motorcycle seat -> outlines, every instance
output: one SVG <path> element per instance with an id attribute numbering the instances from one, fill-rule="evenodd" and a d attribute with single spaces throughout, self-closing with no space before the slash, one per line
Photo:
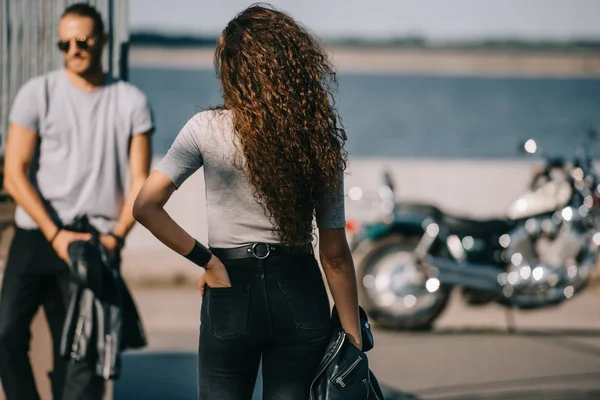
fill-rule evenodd
<path id="1" fill-rule="evenodd" d="M 465 236 L 484 237 L 488 238 L 495 235 L 500 236 L 510 230 L 513 224 L 511 221 L 502 219 L 476 220 L 467 218 L 445 215 L 443 219 L 443 222 L 450 232 L 461 237 Z"/>
<path id="2" fill-rule="evenodd" d="M 401 213 L 412 213 L 424 215 L 434 217 L 436 220 L 442 217 L 443 213 L 440 209 L 432 205 L 420 203 L 414 203 L 402 202 L 396 204 L 396 212 Z"/>
<path id="3" fill-rule="evenodd" d="M 445 214 L 442 210 L 435 206 L 430 204 L 402 202 L 396 204 L 396 212 L 399 214 L 407 213 L 418 214 L 431 217 L 435 220 L 445 225 L 451 233 L 460 236 L 470 236 L 488 238 L 494 235 L 499 236 L 508 232 L 514 224 L 512 221 L 501 219 L 478 220 L 469 218 Z"/>

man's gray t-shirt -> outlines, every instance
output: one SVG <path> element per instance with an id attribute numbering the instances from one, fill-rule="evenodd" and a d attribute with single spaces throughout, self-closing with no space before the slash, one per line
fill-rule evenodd
<path id="1" fill-rule="evenodd" d="M 164 174 L 178 187 L 199 168 L 203 166 L 206 189 L 209 246 L 216 248 L 229 248 L 257 242 L 274 243 L 278 241 L 272 224 L 261 206 L 252 195 L 252 185 L 245 172 L 235 167 L 234 160 L 243 162 L 240 143 L 234 133 L 230 111 L 211 110 L 199 113 L 189 120 L 179 133 L 167 154 L 155 168 Z M 324 206 L 316 212 L 316 223 L 321 229 L 345 228 L 343 173 L 340 173 L 340 181 L 339 190 L 332 194 Z"/>
<path id="2" fill-rule="evenodd" d="M 67 224 L 80 215 L 87 215 L 93 225 L 102 232 L 112 230 L 116 224 L 125 200 L 125 189 L 129 172 L 129 146 L 132 135 L 150 132 L 153 128 L 153 121 L 146 97 L 138 88 L 126 82 L 109 78 L 103 86 L 91 92 L 84 92 L 73 85 L 63 68 L 32 79 L 21 88 L 16 97 L 9 117 L 11 122 L 38 132 L 39 146 L 29 170 L 31 182 L 42 198 L 47 210 L 56 222 Z M 38 226 L 22 207 L 17 207 L 15 219 L 17 226 L 26 229 L 34 229 Z"/>

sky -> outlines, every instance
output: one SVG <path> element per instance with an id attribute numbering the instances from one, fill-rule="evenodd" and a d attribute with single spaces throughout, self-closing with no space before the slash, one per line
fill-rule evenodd
<path id="1" fill-rule="evenodd" d="M 378 39 L 416 35 L 435 41 L 447 41 L 492 38 L 518 38 L 536 40 L 600 39 L 600 0 L 361 0 L 273 0 L 269 3 L 290 14 L 315 33 L 325 38 L 355 37 Z M 231 0 L 130 0 L 130 18 L 132 30 L 159 30 L 164 32 L 202 34 L 216 36 L 236 13 L 250 5 L 253 1 Z"/>

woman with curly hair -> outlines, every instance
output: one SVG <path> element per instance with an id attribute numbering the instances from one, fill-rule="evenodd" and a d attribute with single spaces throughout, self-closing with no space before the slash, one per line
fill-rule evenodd
<path id="1" fill-rule="evenodd" d="M 307 400 L 310 386 L 331 334 L 330 304 L 312 245 L 314 219 L 319 231 L 319 253 L 324 272 L 343 327 L 351 343 L 361 349 L 356 277 L 345 234 L 343 175 L 346 166 L 345 137 L 333 100 L 336 78 L 324 51 L 315 38 L 287 15 L 268 6 L 253 5 L 236 16 L 225 28 L 217 44 L 215 62 L 224 100 L 223 106 L 198 113 L 183 127 L 165 157 L 151 174 L 138 196 L 134 206 L 134 216 L 164 244 L 205 269 L 200 285 L 202 303 L 199 348 L 199 399 L 251 399 L 261 357 L 265 399 Z M 163 207 L 171 195 L 187 178 L 202 166 L 205 177 L 208 221 L 208 248 L 204 247 L 172 220 Z"/>

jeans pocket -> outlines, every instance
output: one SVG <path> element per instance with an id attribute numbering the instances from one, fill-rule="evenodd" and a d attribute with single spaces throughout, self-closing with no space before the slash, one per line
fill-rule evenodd
<path id="1" fill-rule="evenodd" d="M 247 331 L 250 296 L 250 286 L 219 288 L 211 288 L 207 286 L 203 301 L 205 301 L 205 320 L 207 323 L 207 331 L 216 338 L 224 340 L 231 339 L 245 335 Z"/>
<path id="2" fill-rule="evenodd" d="M 297 328 L 309 330 L 319 330 L 323 328 L 330 319 L 329 301 L 323 285 L 318 286 L 313 282 L 307 281 L 296 280 L 292 281 L 279 281 L 279 287 L 288 305 Z"/>

